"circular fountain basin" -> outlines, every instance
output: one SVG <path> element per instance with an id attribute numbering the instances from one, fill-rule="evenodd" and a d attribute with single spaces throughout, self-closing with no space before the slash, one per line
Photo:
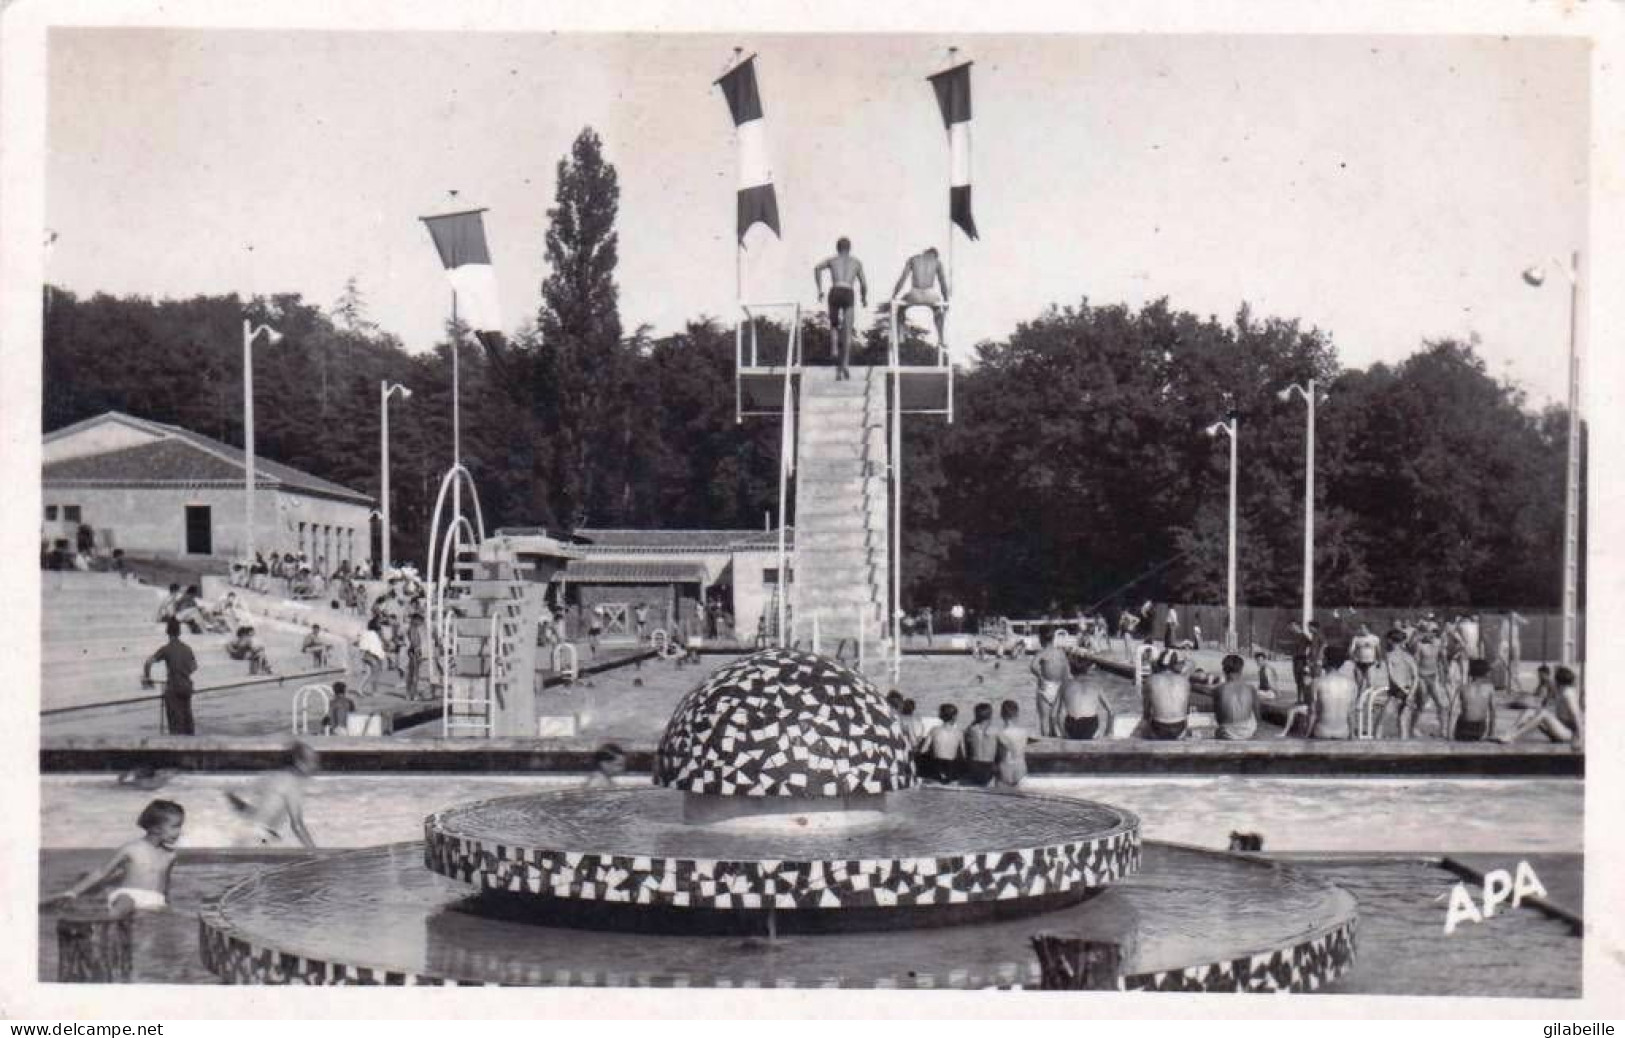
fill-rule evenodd
<path id="1" fill-rule="evenodd" d="M 1143 869 L 1091 899 L 1040 916 L 926 930 L 884 931 L 777 939 L 587 931 L 491 916 L 490 899 L 422 868 L 423 845 L 399 844 L 278 866 L 234 887 L 200 915 L 201 952 L 205 966 L 230 983 L 781 987 L 1037 987 L 1040 970 L 1029 939 L 1040 932 L 1118 943 L 1122 951 L 1120 989 L 1194 991 L 1307 991 L 1323 987 L 1353 966 L 1356 907 L 1351 895 L 1306 872 L 1262 860 L 1147 841 Z"/>
<path id="2" fill-rule="evenodd" d="M 574 790 L 526 795 L 455 807 L 430 816 L 425 823 L 425 863 L 436 873 L 512 899 L 546 902 L 549 912 L 565 911 L 564 901 L 591 904 L 589 924 L 659 929 L 662 916 L 680 916 L 684 926 L 713 923 L 733 930 L 753 912 L 774 911 L 777 925 L 797 926 L 794 916 L 841 914 L 857 925 L 899 926 L 962 921 L 985 909 L 1047 908 L 1084 898 L 1138 867 L 1140 822 L 1132 813 L 1106 805 L 1073 799 L 954 789 L 917 789 L 871 801 L 833 826 L 814 803 L 799 817 L 793 807 L 766 818 L 719 813 L 714 824 L 685 823 L 685 793 L 647 786 L 604 791 Z"/>

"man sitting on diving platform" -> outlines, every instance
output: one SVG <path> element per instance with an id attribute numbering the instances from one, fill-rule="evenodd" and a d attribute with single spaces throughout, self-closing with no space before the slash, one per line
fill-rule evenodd
<path id="1" fill-rule="evenodd" d="M 905 320 L 909 309 L 919 306 L 932 308 L 939 349 L 945 346 L 944 327 L 950 292 L 946 272 L 941 265 L 936 247 L 930 247 L 908 259 L 894 287 L 892 298 L 898 305 L 899 320 Z M 904 283 L 912 277 L 912 289 L 900 296 Z M 937 289 L 939 283 L 941 287 L 940 294 Z"/>

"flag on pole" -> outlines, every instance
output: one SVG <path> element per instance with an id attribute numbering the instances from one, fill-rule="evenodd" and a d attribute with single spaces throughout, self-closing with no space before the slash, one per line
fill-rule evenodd
<path id="1" fill-rule="evenodd" d="M 752 55 L 737 65 L 717 81 L 725 95 L 735 127 L 739 153 L 739 175 L 737 197 L 737 236 L 741 244 L 749 228 L 758 222 L 763 223 L 776 235 L 782 237 L 775 194 L 766 146 L 765 124 Z"/>
<path id="2" fill-rule="evenodd" d="M 481 209 L 421 218 L 428 228 L 457 297 L 458 318 L 477 333 L 501 333 L 502 327 L 496 280 L 489 253 Z"/>
<path id="3" fill-rule="evenodd" d="M 973 241 L 978 239 L 971 203 L 971 121 L 972 115 L 970 61 L 928 77 L 934 89 L 945 127 L 948 131 L 951 162 L 950 189 L 950 219 Z"/>

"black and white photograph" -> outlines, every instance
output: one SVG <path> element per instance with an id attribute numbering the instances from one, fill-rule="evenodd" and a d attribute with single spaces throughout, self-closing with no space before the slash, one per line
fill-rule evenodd
<path id="1" fill-rule="evenodd" d="M 676 1015 L 723 990 L 794 1015 L 1008 1014 L 1429 1015 L 1571 1019 L 1620 1014 L 1625 963 L 1608 847 L 1624 741 L 1606 685 L 1618 596 L 1608 458 L 1617 380 L 1619 191 L 1618 2 L 1356 16 L 1311 4 L 1271 21 L 1178 5 L 985 17 L 967 4 L 878 12 L 647 4 L 586 14 L 553 4 L 277 12 L 246 5 L 15 5 L 5 14 L 7 189 L 5 327 L 10 623 L 5 794 L 13 814 L 7 1017 L 113 1018 L 125 990 L 159 1016 L 325 1015 L 309 987 L 366 986 L 373 1015 L 457 1013 L 398 987 L 467 988 L 455 1004 L 614 1013 L 601 988 Z"/>

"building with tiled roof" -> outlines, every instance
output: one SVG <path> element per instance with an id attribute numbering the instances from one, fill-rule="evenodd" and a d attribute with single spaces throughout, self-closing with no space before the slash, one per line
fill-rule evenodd
<path id="1" fill-rule="evenodd" d="M 568 561 L 553 577 L 566 601 L 585 610 L 603 608 L 608 640 L 635 636 L 634 619 L 637 603 L 645 604 L 651 625 L 671 630 L 687 623 L 692 633 L 710 634 L 710 618 L 698 619 L 701 604 L 717 603 L 725 628 L 717 636 L 751 642 L 763 616 L 776 610 L 779 581 L 778 530 L 646 530 L 583 528 L 574 532 L 572 548 L 581 555 Z M 793 531 L 785 531 L 787 559 L 793 558 Z"/>
<path id="2" fill-rule="evenodd" d="M 247 550 L 246 458 L 240 449 L 178 426 L 110 412 L 51 432 L 44 437 L 42 475 L 44 536 L 73 538 L 80 524 L 90 525 L 102 552 L 117 547 L 137 556 L 235 559 Z M 256 454 L 253 543 L 258 552 L 302 552 L 331 571 L 343 560 L 370 566 L 372 498 L 352 489 Z"/>

